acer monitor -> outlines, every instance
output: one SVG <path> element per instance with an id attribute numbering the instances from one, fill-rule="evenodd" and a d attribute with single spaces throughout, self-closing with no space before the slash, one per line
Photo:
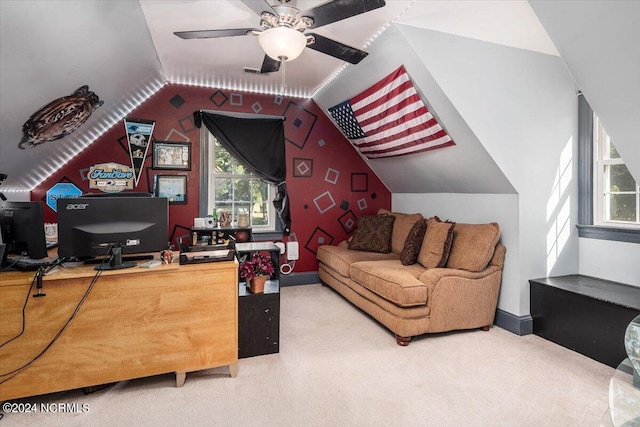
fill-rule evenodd
<path id="1" fill-rule="evenodd" d="M 125 255 L 142 254 L 151 254 L 166 249 L 168 244 L 168 199 L 141 195 L 140 193 L 129 195 L 123 193 L 117 195 L 83 196 L 76 198 L 65 198 L 57 200 L 58 228 L 58 255 L 62 258 L 74 258 L 85 261 L 95 259 L 109 260 L 96 267 L 98 269 L 118 269 L 136 266 L 135 261 L 127 260 Z"/>
<path id="2" fill-rule="evenodd" d="M 47 257 L 47 251 L 42 208 L 41 202 L 15 202 L 5 201 L 0 203 L 0 231 L 1 237 L 0 242 L 6 245 L 5 250 L 6 254 L 13 254 L 22 256 L 26 256 L 33 259 L 41 259 Z"/>

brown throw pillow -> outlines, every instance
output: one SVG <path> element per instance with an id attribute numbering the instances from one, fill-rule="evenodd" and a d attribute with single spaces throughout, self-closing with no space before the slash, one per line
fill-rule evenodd
<path id="1" fill-rule="evenodd" d="M 409 232 L 400 256 L 401 263 L 404 265 L 411 265 L 416 263 L 426 231 L 427 223 L 425 219 L 421 219 L 415 223 Z"/>
<path id="2" fill-rule="evenodd" d="M 457 223 L 454 233 L 454 240 L 447 266 L 449 268 L 459 269 L 474 272 L 478 272 L 485 269 L 492 257 L 497 243 L 500 238 L 500 228 L 498 224 L 496 222 L 483 224 L 473 224 Z"/>
<path id="3" fill-rule="evenodd" d="M 443 222 L 436 216 L 427 219 L 427 228 L 420 251 L 418 255 L 418 261 L 424 268 L 440 268 L 445 266 L 447 262 L 453 239 L 453 231 L 456 223 L 451 222 Z"/>
<path id="4" fill-rule="evenodd" d="M 391 238 L 395 217 L 390 215 L 377 215 L 373 216 L 364 216 L 357 219 L 357 226 L 352 239 L 349 243 L 348 248 L 354 250 L 384 253 L 389 253 L 391 250 Z"/>
<path id="5" fill-rule="evenodd" d="M 422 214 L 418 213 L 410 214 L 389 211 L 381 207 L 377 213 L 378 215 L 385 214 L 396 216 L 393 228 L 391 244 L 391 249 L 393 253 L 401 254 L 409 232 L 415 223 L 423 218 Z"/>

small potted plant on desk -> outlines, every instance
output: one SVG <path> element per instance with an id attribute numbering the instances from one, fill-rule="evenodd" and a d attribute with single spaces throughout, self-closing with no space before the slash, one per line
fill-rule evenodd
<path id="1" fill-rule="evenodd" d="M 249 259 L 241 264 L 239 269 L 240 276 L 246 280 L 252 293 L 263 293 L 266 280 L 274 273 L 274 267 L 270 258 L 256 251 Z"/>

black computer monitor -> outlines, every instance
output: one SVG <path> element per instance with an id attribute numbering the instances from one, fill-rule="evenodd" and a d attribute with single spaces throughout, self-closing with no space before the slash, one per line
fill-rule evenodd
<path id="1" fill-rule="evenodd" d="M 5 250 L 6 254 L 14 254 L 22 256 L 26 256 L 33 259 L 41 259 L 47 257 L 47 251 L 42 206 L 41 202 L 17 202 L 5 201 L 0 203 L 0 231 L 3 243 L 6 245 Z"/>
<path id="2" fill-rule="evenodd" d="M 135 262 L 123 260 L 123 255 L 160 252 L 168 247 L 168 198 L 163 198 L 123 195 L 109 195 L 101 197 L 84 196 L 77 198 L 66 198 L 57 200 L 58 228 L 58 257 L 85 259 L 100 257 L 110 257 L 110 262 L 97 267 L 103 269 L 117 269 L 135 266 Z"/>

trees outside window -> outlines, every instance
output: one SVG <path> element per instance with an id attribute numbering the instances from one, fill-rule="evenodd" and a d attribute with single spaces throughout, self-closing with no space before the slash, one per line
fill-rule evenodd
<path id="1" fill-rule="evenodd" d="M 593 131 L 594 145 L 594 219 L 596 224 L 603 225 L 628 226 L 640 226 L 640 188 L 617 151 L 613 143 L 595 114 L 593 120 L 594 127 Z"/>
<path id="2" fill-rule="evenodd" d="M 266 231 L 275 229 L 275 209 L 272 204 L 275 192 L 273 185 L 257 178 L 224 149 L 212 134 L 208 133 L 209 151 L 209 185 L 208 212 L 219 211 L 231 211 L 233 220 L 237 220 L 239 213 L 249 213 L 250 226 L 255 230 L 262 230 Z"/>

